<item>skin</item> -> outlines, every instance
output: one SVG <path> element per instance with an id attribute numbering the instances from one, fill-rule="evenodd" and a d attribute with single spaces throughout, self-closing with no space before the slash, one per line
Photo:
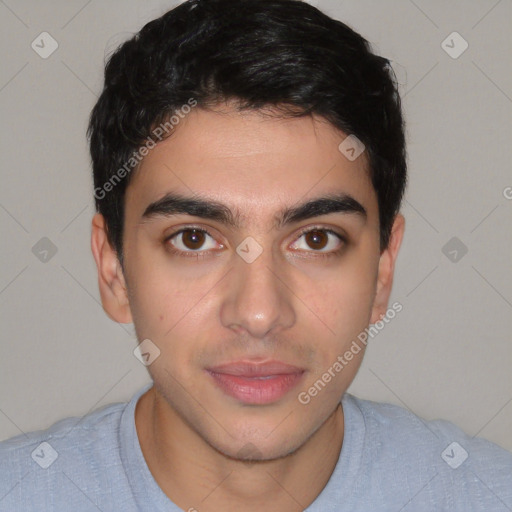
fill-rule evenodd
<path id="1" fill-rule="evenodd" d="M 319 117 L 284 119 L 253 111 L 240 113 L 229 103 L 208 111 L 196 108 L 181 121 L 172 136 L 161 142 L 146 156 L 127 189 L 124 236 L 125 263 L 123 272 L 115 252 L 107 241 L 103 216 L 97 214 L 93 217 L 91 244 L 98 269 L 99 286 L 104 310 L 115 322 L 134 323 L 139 341 L 150 339 L 162 353 L 148 368 L 155 385 L 139 399 L 134 417 L 143 454 L 154 479 L 171 500 L 184 510 L 217 511 L 301 511 L 311 504 L 326 485 L 338 460 L 343 441 L 344 421 L 340 400 L 357 373 L 364 353 L 363 349 L 305 406 L 296 399 L 299 391 L 306 391 L 349 347 L 358 334 L 385 314 L 392 286 L 394 267 L 404 230 L 404 216 L 396 215 L 389 246 L 380 251 L 377 197 L 367 173 L 365 153 L 351 163 L 337 148 L 346 135 Z M 206 367 L 237 360 L 255 359 L 278 360 L 306 369 L 299 386 L 273 404 L 249 406 L 223 393 L 205 371 Z M 241 212 L 241 225 L 238 230 L 215 221 L 184 215 L 141 220 L 145 207 L 169 192 L 195 194 L 221 202 Z M 368 210 L 366 220 L 352 213 L 332 213 L 276 229 L 272 220 L 280 209 L 334 192 L 350 194 Z M 205 234 L 202 259 L 170 253 L 170 248 L 193 251 L 182 234 L 170 241 L 163 238 L 189 225 L 210 231 L 212 238 Z M 325 234 L 326 248 L 319 250 L 300 229 L 311 227 L 336 230 L 348 238 L 342 243 L 333 235 Z M 235 252 L 238 245 L 250 235 L 264 250 L 250 265 Z M 252 447 L 253 463 L 246 460 L 248 447 Z"/>

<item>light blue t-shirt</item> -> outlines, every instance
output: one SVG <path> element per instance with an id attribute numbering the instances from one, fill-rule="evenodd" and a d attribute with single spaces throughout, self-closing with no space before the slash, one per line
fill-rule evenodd
<path id="1" fill-rule="evenodd" d="M 480 438 L 471 438 L 453 424 L 440 420 L 427 422 L 398 406 L 359 399 L 346 392 L 342 400 L 345 422 L 345 431 L 341 454 L 330 480 L 307 512 L 424 512 L 473 512 L 512 512 L 512 454 L 492 443 Z M 135 394 L 129 403 L 110 404 L 81 418 L 65 418 L 46 430 L 20 435 L 0 443 L 0 511 L 45 512 L 115 511 L 120 512 L 181 512 L 164 493 L 152 476 L 144 459 L 136 432 L 134 416 L 137 399 L 150 388 L 151 383 Z M 200 512 L 202 507 L 190 505 Z"/>

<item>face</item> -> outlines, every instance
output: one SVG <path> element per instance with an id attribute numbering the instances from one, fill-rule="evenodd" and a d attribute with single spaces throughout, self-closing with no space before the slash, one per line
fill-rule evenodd
<path id="1" fill-rule="evenodd" d="M 281 457 L 298 449 L 332 415 L 359 368 L 365 349 L 360 350 L 339 372 L 331 369 L 367 326 L 385 312 L 397 249 L 380 252 L 377 198 L 368 175 L 364 153 L 352 162 L 337 149 L 346 136 L 320 118 L 281 119 L 256 112 L 239 113 L 228 105 L 220 112 L 195 109 L 182 120 L 171 137 L 161 142 L 146 156 L 126 191 L 124 240 L 125 268 L 99 283 L 105 308 L 115 320 L 134 323 L 139 341 L 150 339 L 161 353 L 148 368 L 159 395 L 182 422 L 215 449 L 231 457 L 240 458 L 248 445 L 260 460 Z M 312 395 L 308 390 L 330 369 L 331 378 Z M 197 202 L 176 202 L 177 196 Z M 100 270 L 108 265 L 96 257 Z"/>

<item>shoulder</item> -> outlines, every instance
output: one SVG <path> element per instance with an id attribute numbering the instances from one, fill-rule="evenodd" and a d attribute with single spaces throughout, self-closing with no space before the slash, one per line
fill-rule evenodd
<path id="1" fill-rule="evenodd" d="M 0 443 L 0 496 L 4 498 L 0 502 L 0 510 L 14 510 L 5 506 L 23 506 L 26 511 L 34 510 L 35 496 L 45 501 L 44 495 L 53 501 L 57 495 L 62 495 L 65 501 L 65 493 L 62 489 L 75 486 L 88 488 L 91 496 L 103 494 L 101 474 L 107 467 L 112 474 L 117 466 L 122 466 L 119 454 L 119 432 L 121 416 L 127 403 L 115 403 L 100 408 L 82 417 L 69 417 L 58 421 L 47 429 L 35 431 L 15 436 Z M 49 510 L 56 505 L 55 501 L 46 504 L 39 502 L 39 510 Z"/>
<path id="2" fill-rule="evenodd" d="M 461 506 L 468 506 L 467 510 L 484 510 L 487 506 L 491 510 L 498 510 L 505 504 L 512 508 L 512 453 L 486 439 L 470 436 L 456 425 L 445 420 L 426 420 L 403 407 L 361 399 L 349 394 L 345 399 L 345 403 L 355 406 L 361 413 L 365 426 L 365 444 L 363 460 L 370 472 L 380 471 L 383 479 L 402 484 L 415 480 L 419 490 L 424 483 L 423 495 L 442 497 L 444 505 L 454 510 L 462 510 Z"/>
<path id="3" fill-rule="evenodd" d="M 111 434 L 112 427 L 119 424 L 119 419 L 127 403 L 115 403 L 100 408 L 82 417 L 67 417 L 52 424 L 49 428 L 21 434 L 0 442 L 1 466 L 7 461 L 38 446 L 42 442 L 52 442 L 65 450 L 69 449 L 78 450 L 96 443 L 106 435 Z M 79 438 L 86 444 L 78 446 L 76 442 Z"/>
<path id="4" fill-rule="evenodd" d="M 512 453 L 494 443 L 483 438 L 470 436 L 462 429 L 453 423 L 442 419 L 426 420 L 404 407 L 388 403 L 384 403 L 361 399 L 349 394 L 349 398 L 361 412 L 364 419 L 367 430 L 375 435 L 375 439 L 384 444 L 402 444 L 409 449 L 412 445 L 418 448 L 430 448 L 448 442 L 460 442 L 471 450 L 472 455 L 480 457 L 491 456 L 493 460 L 507 464 L 512 463 Z"/>

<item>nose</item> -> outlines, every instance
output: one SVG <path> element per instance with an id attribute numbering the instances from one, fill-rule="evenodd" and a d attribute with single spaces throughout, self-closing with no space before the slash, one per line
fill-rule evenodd
<path id="1" fill-rule="evenodd" d="M 239 333 L 244 329 L 252 338 L 264 338 L 274 331 L 290 328 L 295 323 L 296 317 L 295 310 L 293 306 L 293 293 L 289 287 L 282 265 L 280 269 L 272 260 L 272 252 L 265 249 L 256 260 L 249 263 L 237 255 L 232 269 L 228 274 L 224 287 L 225 291 L 225 296 L 222 302 L 220 314 L 222 323 L 225 327 L 235 330 Z"/>

